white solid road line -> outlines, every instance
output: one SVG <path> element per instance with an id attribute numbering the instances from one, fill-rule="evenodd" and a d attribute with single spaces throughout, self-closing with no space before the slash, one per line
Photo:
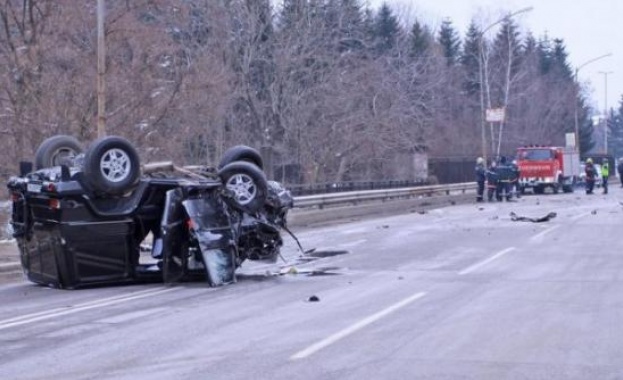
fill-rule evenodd
<path id="1" fill-rule="evenodd" d="M 372 323 L 392 313 L 425 296 L 427 293 L 421 292 L 413 295 L 403 300 L 348 327 L 314 344 L 296 353 L 289 358 L 292 360 L 303 359 L 350 335 Z"/>
<path id="2" fill-rule="evenodd" d="M 137 299 L 149 297 L 179 289 L 171 286 L 171 288 L 164 288 L 150 289 L 143 291 L 136 292 L 126 295 L 106 298 L 72 306 L 64 307 L 41 312 L 24 315 L 0 321 L 0 330 L 48 319 L 92 309 L 118 304 Z"/>
<path id="3" fill-rule="evenodd" d="M 539 233 L 530 238 L 530 241 L 535 242 L 539 241 L 547 234 L 559 228 L 560 226 L 561 225 L 556 225 L 551 227 L 550 227 Z"/>
<path id="4" fill-rule="evenodd" d="M 571 217 L 571 220 L 574 221 L 574 222 L 579 220 L 592 214 L 590 213 L 592 212 L 588 212 L 584 213 Z"/>
<path id="5" fill-rule="evenodd" d="M 492 256 L 480 262 L 470 266 L 467 268 L 463 270 L 458 273 L 460 275 L 464 275 L 474 271 L 485 265 L 502 256 L 505 254 L 510 252 L 516 249 L 515 247 L 510 247 L 498 252 Z"/>

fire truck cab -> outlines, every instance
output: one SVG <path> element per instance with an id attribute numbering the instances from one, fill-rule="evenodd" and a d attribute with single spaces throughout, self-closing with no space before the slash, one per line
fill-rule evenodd
<path id="1" fill-rule="evenodd" d="M 573 148 L 545 146 L 531 146 L 517 148 L 517 162 L 520 172 L 519 183 L 521 192 L 524 193 L 526 189 L 530 189 L 536 194 L 543 194 L 546 188 L 550 187 L 555 194 L 561 190 L 566 193 L 572 192 L 579 177 L 580 171 L 580 161 L 578 152 Z"/>

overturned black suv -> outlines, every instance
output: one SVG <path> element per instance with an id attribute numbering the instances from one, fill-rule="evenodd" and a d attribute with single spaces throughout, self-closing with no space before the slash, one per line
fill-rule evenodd
<path id="1" fill-rule="evenodd" d="M 168 283 L 205 278 L 212 287 L 235 282 L 235 270 L 245 260 L 277 260 L 282 242 L 280 231 L 286 228 L 286 215 L 293 203 L 290 193 L 278 183 L 266 180 L 261 156 L 255 149 L 241 145 L 233 147 L 225 152 L 216 168 L 204 166 L 178 167 L 170 163 L 140 164 L 138 153 L 129 141 L 119 136 L 103 137 L 93 142 L 83 154 L 80 142 L 71 136 L 59 135 L 45 140 L 36 151 L 34 164 L 21 162 L 20 176 L 11 178 L 7 184 L 12 200 L 12 229 L 19 248 L 22 267 L 29 281 L 58 288 L 76 288 L 100 284 L 148 281 L 162 281 Z M 141 251 L 151 251 L 147 261 L 141 257 Z"/>

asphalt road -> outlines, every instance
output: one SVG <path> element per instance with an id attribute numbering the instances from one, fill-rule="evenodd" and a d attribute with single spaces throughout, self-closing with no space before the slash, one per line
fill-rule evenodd
<path id="1" fill-rule="evenodd" d="M 353 221 L 294 231 L 305 248 L 315 248 L 316 260 L 303 261 L 293 241 L 287 237 L 283 256 L 289 262 L 272 265 L 243 265 L 236 284 L 214 289 L 200 282 L 169 287 L 154 285 L 108 287 L 71 291 L 48 289 L 21 281 L 0 286 L 0 372 L 2 379 L 394 379 L 623 379 L 623 257 L 620 247 L 623 189 L 611 188 L 611 194 L 587 196 L 582 193 L 523 197 L 519 202 L 465 204 L 389 217 Z M 557 216 L 544 224 L 510 220 L 510 212 L 535 218 L 556 211 Z"/>

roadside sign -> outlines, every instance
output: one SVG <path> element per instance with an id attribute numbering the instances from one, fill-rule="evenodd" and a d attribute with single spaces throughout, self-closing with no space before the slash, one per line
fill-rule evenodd
<path id="1" fill-rule="evenodd" d="M 566 147 L 571 148 L 575 148 L 576 146 L 576 138 L 575 133 L 566 133 L 565 135 Z"/>
<path id="2" fill-rule="evenodd" d="M 486 110 L 486 121 L 489 122 L 503 122 L 505 119 L 505 108 L 492 108 Z"/>

